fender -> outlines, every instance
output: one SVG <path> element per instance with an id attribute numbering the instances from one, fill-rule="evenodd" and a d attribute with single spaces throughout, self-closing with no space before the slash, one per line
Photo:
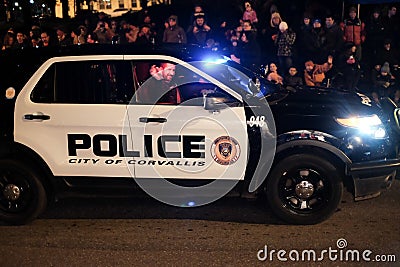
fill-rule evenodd
<path id="1" fill-rule="evenodd" d="M 343 151 L 338 148 L 342 142 L 339 139 L 329 134 L 322 132 L 310 130 L 300 130 L 289 132 L 279 135 L 277 139 L 276 155 L 283 151 L 287 149 L 299 146 L 306 146 L 317 147 L 329 151 L 335 155 L 347 165 L 352 164 L 352 161 Z"/>
<path id="2" fill-rule="evenodd" d="M 15 142 L 10 142 L 8 148 L 6 155 L 1 155 L 1 157 L 4 157 L 20 159 L 37 171 L 41 174 L 40 177 L 43 182 L 50 199 L 54 199 L 56 190 L 57 189 L 65 188 L 63 187 L 65 186 L 56 179 L 53 180 L 54 176 L 50 169 L 44 160 L 34 151 L 30 148 L 22 144 Z"/>

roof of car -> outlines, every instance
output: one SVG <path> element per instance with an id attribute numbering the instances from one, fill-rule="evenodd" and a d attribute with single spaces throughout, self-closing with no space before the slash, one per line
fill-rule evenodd
<path id="1" fill-rule="evenodd" d="M 86 44 L 82 45 L 57 46 L 38 48 L 12 49 L 0 51 L 0 61 L 3 66 L 7 66 L 0 74 L 1 81 L 0 88 L 6 88 L 11 85 L 21 87 L 40 66 L 47 60 L 54 57 L 71 56 L 98 55 L 161 55 L 175 57 L 187 62 L 203 60 L 204 56 L 212 51 L 193 45 L 171 44 L 164 44 L 161 46 L 141 46 L 133 44 Z"/>
<path id="2" fill-rule="evenodd" d="M 145 54 L 156 55 L 158 54 L 163 55 L 173 56 L 183 60 L 188 61 L 199 59 L 202 54 L 210 52 L 209 50 L 203 49 L 201 47 L 193 45 L 169 44 L 164 44 L 161 46 L 143 46 L 132 44 L 84 44 L 82 45 L 56 46 L 41 48 L 26 48 L 22 50 L 7 50 L 0 53 L 4 57 L 19 57 L 23 56 L 43 58 L 48 58 L 60 56 L 98 55 L 141 55 Z"/>

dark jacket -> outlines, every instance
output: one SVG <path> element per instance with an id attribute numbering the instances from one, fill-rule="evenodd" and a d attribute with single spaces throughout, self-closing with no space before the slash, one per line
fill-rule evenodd
<path id="1" fill-rule="evenodd" d="M 173 27 L 169 27 L 164 30 L 163 38 L 163 42 L 166 43 L 187 43 L 186 33 L 185 32 L 182 27 L 181 27 L 177 25 Z"/>
<path id="2" fill-rule="evenodd" d="M 343 32 L 339 26 L 335 23 L 329 28 L 325 27 L 326 39 L 326 47 L 325 45 L 326 56 L 331 55 L 337 55 L 339 51 L 341 51 L 342 47 L 344 43 L 343 38 Z"/>

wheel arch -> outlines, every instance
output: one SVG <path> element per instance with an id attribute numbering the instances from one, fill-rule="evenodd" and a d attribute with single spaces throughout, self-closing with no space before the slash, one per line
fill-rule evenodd
<path id="1" fill-rule="evenodd" d="M 54 177 L 50 169 L 44 160 L 34 151 L 28 147 L 22 144 L 16 142 L 11 145 L 9 150 L 8 150 L 7 154 L 3 155 L 2 154 L 2 158 L 6 158 L 21 162 L 27 165 L 31 169 L 37 173 L 38 177 L 42 183 L 47 195 L 48 200 L 55 200 L 56 187 L 58 186 L 55 179 L 51 179 Z"/>
<path id="2" fill-rule="evenodd" d="M 329 143 L 315 140 L 295 140 L 278 145 L 277 145 L 275 157 L 274 162 L 272 168 L 281 160 L 289 155 L 298 154 L 308 153 L 318 155 L 322 157 L 326 158 L 337 167 L 340 172 L 343 182 L 346 188 L 350 191 L 354 191 L 354 184 L 352 178 L 351 180 L 347 174 L 346 176 L 346 169 L 348 165 L 352 162 L 346 154 L 338 148 L 333 145 Z"/>

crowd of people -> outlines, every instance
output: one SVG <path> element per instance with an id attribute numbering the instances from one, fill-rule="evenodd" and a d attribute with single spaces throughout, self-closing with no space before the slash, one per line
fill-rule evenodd
<path id="1" fill-rule="evenodd" d="M 270 81 L 294 89 L 303 85 L 316 86 L 336 86 L 356 91 L 361 90 L 374 96 L 377 101 L 382 97 L 392 97 L 398 104 L 400 95 L 399 83 L 400 75 L 398 47 L 400 47 L 400 22 L 398 18 L 396 5 L 384 6 L 380 5 L 372 11 L 368 20 L 364 21 L 359 18 L 356 7 L 350 7 L 345 14 L 344 20 L 339 20 L 335 15 L 328 12 L 322 17 L 306 11 L 298 25 L 292 25 L 284 18 L 291 14 L 281 14 L 276 6 L 271 7 L 268 21 L 259 20 L 256 10 L 249 0 L 243 3 L 243 15 L 237 18 L 237 25 L 229 25 L 225 19 L 211 25 L 208 21 L 208 13 L 199 4 L 194 7 L 187 23 L 182 23 L 176 14 L 167 14 L 163 25 L 157 25 L 148 10 L 144 9 L 135 21 L 112 19 L 101 12 L 93 25 L 87 20 L 82 21 L 81 25 L 71 30 L 62 25 L 50 30 L 33 25 L 28 32 L 11 28 L 4 34 L 2 49 L 23 49 L 29 46 L 36 47 L 60 45 L 73 45 L 99 43 L 134 43 L 145 46 L 163 43 L 189 43 L 220 51 L 246 67 L 260 69 L 261 64 L 265 66 L 265 77 Z M 362 80 L 366 86 L 360 87 Z"/>

